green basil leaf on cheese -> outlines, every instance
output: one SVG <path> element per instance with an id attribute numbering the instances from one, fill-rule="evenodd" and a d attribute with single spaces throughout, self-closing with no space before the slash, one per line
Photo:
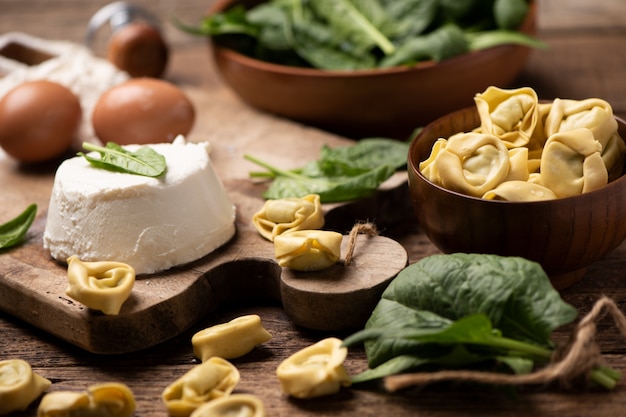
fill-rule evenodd
<path id="1" fill-rule="evenodd" d="M 82 156 L 92 165 L 96 167 L 113 171 L 145 176 L 152 177 L 158 177 L 162 175 L 166 172 L 167 165 L 164 156 L 158 153 L 148 146 L 143 146 L 133 152 L 125 149 L 121 146 L 112 142 L 108 142 L 105 147 L 103 147 L 88 143 L 83 143 L 83 147 L 87 150 L 100 153 L 100 159 L 81 152 L 77 154 Z"/>

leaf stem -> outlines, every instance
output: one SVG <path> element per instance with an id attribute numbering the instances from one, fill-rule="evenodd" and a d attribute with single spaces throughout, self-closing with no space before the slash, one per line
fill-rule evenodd
<path id="1" fill-rule="evenodd" d="M 104 148 L 106 147 L 99 146 L 89 142 L 83 142 L 82 145 L 83 148 L 89 151 L 104 152 L 110 152 L 110 149 Z"/>
<path id="2" fill-rule="evenodd" d="M 533 356 L 542 359 L 549 360 L 552 356 L 552 350 L 536 345 L 504 337 L 487 337 L 479 342 L 478 344 L 501 348 L 511 351 L 523 353 L 526 356 Z"/>
<path id="3" fill-rule="evenodd" d="M 256 158 L 250 155 L 245 154 L 244 158 L 266 169 L 276 176 L 283 176 L 299 180 L 309 180 L 310 178 L 303 175 L 298 174 L 292 171 L 284 170 L 271 165 Z M 260 173 L 255 173 L 254 176 L 259 177 L 261 176 Z M 265 176 L 270 176 L 266 174 Z"/>

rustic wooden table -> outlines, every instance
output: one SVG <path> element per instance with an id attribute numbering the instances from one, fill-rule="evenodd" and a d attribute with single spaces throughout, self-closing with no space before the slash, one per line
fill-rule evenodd
<path id="1" fill-rule="evenodd" d="M 210 314 L 185 333 L 155 347 L 135 353 L 108 356 L 92 354 L 60 340 L 0 311 L 0 359 L 21 358 L 31 363 L 34 370 L 54 382 L 50 390 L 79 390 L 98 382 L 117 381 L 126 383 L 135 393 L 138 406 L 136 416 L 163 416 L 167 414 L 159 398 L 163 389 L 197 362 L 191 350 L 190 339 L 195 331 L 246 313 L 255 313 L 261 316 L 273 339 L 244 358 L 234 361 L 242 376 L 238 391 L 255 394 L 264 401 L 269 416 L 357 415 L 368 416 L 455 416 L 478 415 L 511 416 L 519 415 L 602 416 L 620 416 L 626 413 L 626 382 L 621 382 L 613 392 L 576 391 L 536 388 L 522 390 L 519 396 L 512 398 L 494 390 L 456 387 L 431 387 L 409 395 L 393 395 L 357 390 L 346 390 L 332 397 L 307 401 L 291 400 L 281 394 L 275 372 L 277 366 L 286 356 L 328 335 L 304 330 L 293 326 L 278 305 L 238 305 Z M 611 102 L 617 115 L 626 116 L 626 83 L 623 78 L 626 64 L 626 3 L 621 0 L 539 0 L 539 36 L 550 44 L 550 50 L 534 51 L 519 84 L 533 86 L 542 98 L 574 98 L 601 97 Z M 275 122 L 246 107 L 223 86 L 212 68 L 204 41 L 185 35 L 167 26 L 166 33 L 173 52 L 166 78 L 182 85 L 197 87 L 200 121 L 195 134 L 204 135 L 238 129 L 231 121 L 254 123 Z M 82 40 L 87 20 L 106 2 L 101 0 L 86 2 L 79 0 L 0 0 L 0 32 L 19 31 L 50 39 Z M 626 310 L 626 243 L 604 260 L 591 266 L 582 281 L 562 292 L 564 298 L 576 306 L 583 316 L 601 295 L 608 295 Z M 598 341 L 608 364 L 620 371 L 626 372 L 626 342 L 608 319 L 598 325 Z M 208 3 L 189 0 L 136 1 L 165 17 L 172 11 L 187 19 L 195 19 L 204 12 Z M 387 232 L 404 244 L 412 263 L 436 251 L 416 227 L 402 227 Z M 346 367 L 355 373 L 365 367 L 363 353 L 351 351 Z M 556 341 L 566 341 L 572 329 L 566 328 L 555 332 Z M 25 412 L 14 415 L 32 416 L 36 414 L 36 403 Z"/>

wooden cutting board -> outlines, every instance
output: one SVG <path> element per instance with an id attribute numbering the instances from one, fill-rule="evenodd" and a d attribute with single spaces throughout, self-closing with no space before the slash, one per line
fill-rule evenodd
<path id="1" fill-rule="evenodd" d="M 315 273 L 298 273 L 279 267 L 273 257 L 273 244 L 262 238 L 250 224 L 251 217 L 263 205 L 262 193 L 266 186 L 249 180 L 248 172 L 259 168 L 244 160 L 243 155 L 249 153 L 280 167 L 293 168 L 317 158 L 322 145 L 339 146 L 351 144 L 348 140 L 258 113 L 239 104 L 225 93 L 208 94 L 188 87 L 187 92 L 201 113 L 188 140 L 211 142 L 213 164 L 237 210 L 237 233 L 233 239 L 217 251 L 193 263 L 161 273 L 138 277 L 132 294 L 118 315 L 109 316 L 89 309 L 66 296 L 66 266 L 56 263 L 43 249 L 42 238 L 56 164 L 33 168 L 23 167 L 4 155 L 0 159 L 0 183 L 1 189 L 0 224 L 10 220 L 32 203 L 38 204 L 38 216 L 21 245 L 0 252 L 0 309 L 41 329 L 91 352 L 107 354 L 131 352 L 152 346 L 182 333 L 204 315 L 228 303 L 272 301 L 281 303 L 292 320 L 303 327 L 332 332 L 358 328 L 365 322 L 387 284 L 408 262 L 407 253 L 398 242 L 382 236 L 373 237 L 359 236 L 350 267 L 341 262 L 327 270 Z M 327 230 L 335 230 L 347 235 L 356 221 L 373 221 L 379 228 L 405 217 L 408 203 L 406 173 L 398 173 L 384 184 L 374 196 L 356 202 L 324 206 Z M 346 237 L 341 254 L 346 252 Z M 228 123 L 219 122 L 228 115 Z"/>

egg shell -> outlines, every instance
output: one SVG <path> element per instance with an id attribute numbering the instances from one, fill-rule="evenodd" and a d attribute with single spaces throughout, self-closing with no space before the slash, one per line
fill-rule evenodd
<path id="1" fill-rule="evenodd" d="M 158 30 L 150 24 L 143 22 L 132 22 L 119 29 L 112 35 L 107 48 L 107 59 L 111 62 L 118 68 L 125 71 L 133 77 L 160 77 L 163 73 L 167 65 L 169 54 L 168 48 Z"/>
<path id="2" fill-rule="evenodd" d="M 99 99 L 94 108 L 92 118 L 93 127 L 97 136 L 103 143 L 114 142 L 121 145 L 134 144 L 165 143 L 171 142 L 179 135 L 187 135 L 193 126 L 195 119 L 195 110 L 191 102 L 181 89 L 169 82 L 154 78 L 142 77 L 132 79 L 113 87 L 105 92 Z"/>
<path id="3" fill-rule="evenodd" d="M 82 111 L 78 97 L 67 87 L 55 82 L 43 80 L 25 82 L 13 88 L 0 99 L 0 145 L 8 155 L 22 162 L 31 163 L 48 161 L 61 156 L 67 152 L 78 130 L 81 121 Z"/>

